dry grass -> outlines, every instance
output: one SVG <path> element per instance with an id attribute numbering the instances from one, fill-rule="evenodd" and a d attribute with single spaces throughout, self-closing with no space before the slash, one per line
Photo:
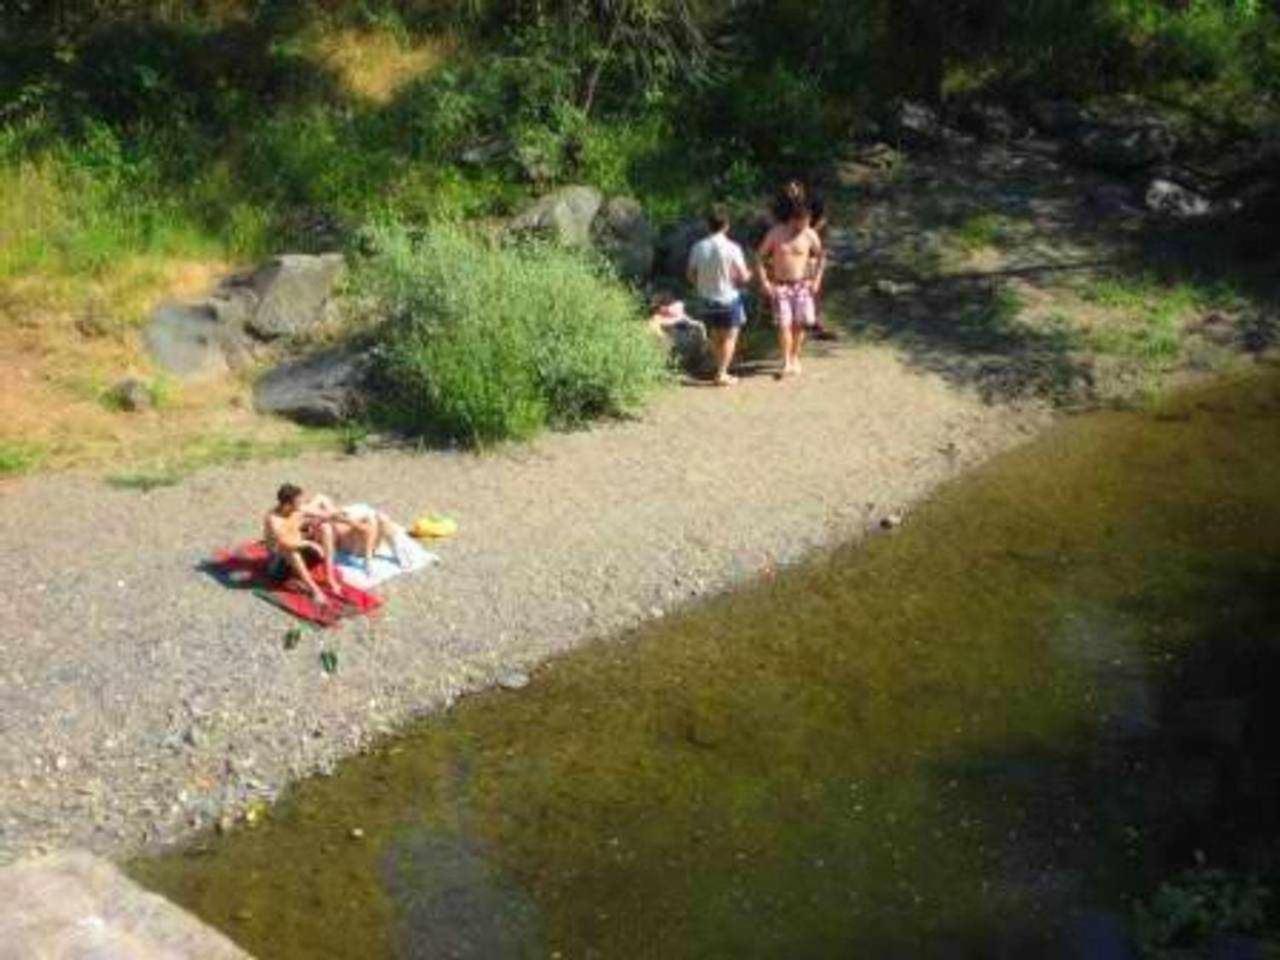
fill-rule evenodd
<path id="1" fill-rule="evenodd" d="M 384 104 L 392 100 L 396 93 L 410 82 L 438 68 L 456 52 L 458 43 L 450 36 L 440 36 L 418 39 L 409 44 L 391 31 L 379 30 L 364 31 L 348 29 L 324 35 L 316 42 L 314 54 L 319 61 L 336 73 L 350 92 L 373 103 Z"/>
<path id="2" fill-rule="evenodd" d="M 89 468 L 182 470 L 188 464 L 255 455 L 272 446 L 290 449 L 328 440 L 325 435 L 304 431 L 288 423 L 260 418 L 251 411 L 248 383 L 237 379 L 186 387 L 167 380 L 154 368 L 141 345 L 140 330 L 151 307 L 162 301 L 198 299 L 232 268 L 226 261 L 133 256 L 100 278 L 31 276 L 0 282 L 0 377 L 7 386 L 0 394 L 0 448 L 34 451 L 37 459 L 30 466 L 45 469 Z M 111 385 L 129 375 L 160 384 L 162 401 L 153 411 L 132 414 L 113 409 L 102 400 Z"/>

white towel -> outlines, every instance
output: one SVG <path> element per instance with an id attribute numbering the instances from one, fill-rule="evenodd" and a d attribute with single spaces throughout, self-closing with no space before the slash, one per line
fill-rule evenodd
<path id="1" fill-rule="evenodd" d="M 395 536 L 395 547 L 404 561 L 403 565 L 397 561 L 395 552 L 385 544 L 373 555 L 369 571 L 365 570 L 363 557 L 339 551 L 337 561 L 343 581 L 358 589 L 369 590 L 399 575 L 415 572 L 439 563 L 440 557 L 427 550 L 401 529 Z"/>

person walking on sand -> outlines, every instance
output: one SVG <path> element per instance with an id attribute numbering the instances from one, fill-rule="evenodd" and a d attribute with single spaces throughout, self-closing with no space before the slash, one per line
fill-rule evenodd
<path id="1" fill-rule="evenodd" d="M 795 376 L 801 372 L 800 358 L 806 332 L 816 324 L 815 298 L 821 290 L 825 265 L 821 240 L 812 228 L 809 208 L 804 201 L 784 192 L 779 198 L 775 212 L 778 223 L 768 231 L 758 249 L 759 280 L 763 294 L 770 301 L 782 358 L 781 376 Z"/>
<path id="2" fill-rule="evenodd" d="M 729 372 L 736 348 L 739 332 L 746 322 L 746 312 L 740 288 L 749 282 L 751 277 L 742 248 L 728 237 L 729 217 L 722 207 L 714 207 L 707 216 L 708 235 L 692 247 L 688 262 L 687 275 L 702 302 L 699 314 L 710 331 L 716 370 L 713 382 L 718 386 L 730 386 L 737 381 Z"/>

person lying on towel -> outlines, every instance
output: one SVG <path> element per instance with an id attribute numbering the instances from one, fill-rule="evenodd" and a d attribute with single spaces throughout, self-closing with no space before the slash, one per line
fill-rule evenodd
<path id="1" fill-rule="evenodd" d="M 337 550 L 363 559 L 363 565 L 366 572 L 370 570 L 375 551 L 385 543 L 391 547 L 397 563 L 403 566 L 404 562 L 396 536 L 402 529 L 385 514 L 364 503 L 355 503 L 339 507 L 327 495 L 317 492 L 303 495 L 301 506 L 303 513 L 317 521 L 332 526 Z"/>
<path id="2" fill-rule="evenodd" d="M 277 505 L 264 517 L 264 539 L 272 554 L 267 572 L 275 579 L 284 580 L 292 573 L 297 575 L 318 605 L 324 606 L 328 601 L 310 573 L 306 559 L 308 553 L 323 560 L 328 582 L 333 589 L 339 585 L 334 565 L 336 545 L 335 524 L 318 512 L 306 508 L 307 501 L 301 488 L 286 482 L 277 491 Z"/>

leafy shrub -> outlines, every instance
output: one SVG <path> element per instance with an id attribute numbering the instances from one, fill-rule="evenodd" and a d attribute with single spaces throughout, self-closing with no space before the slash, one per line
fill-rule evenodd
<path id="1" fill-rule="evenodd" d="M 1137 904 L 1135 911 L 1135 927 L 1144 955 L 1151 957 L 1165 956 L 1167 950 L 1202 945 L 1216 934 L 1257 934 L 1266 928 L 1273 895 L 1257 878 L 1216 870 L 1189 870 L 1165 883 L 1145 902 Z"/>
<path id="2" fill-rule="evenodd" d="M 800 75 L 782 64 L 777 64 L 763 76 L 733 76 L 711 99 L 705 127 L 710 137 L 737 148 L 723 159 L 731 163 L 737 151 L 745 148 L 751 160 L 766 167 L 792 167 L 825 155 L 830 149 L 820 89 L 812 77 Z"/>
<path id="3" fill-rule="evenodd" d="M 661 352 L 637 317 L 635 300 L 602 267 L 571 251 L 537 243 L 493 248 L 460 226 L 436 225 L 415 238 L 401 226 L 390 224 L 372 228 L 365 239 L 373 252 L 358 263 L 353 276 L 353 296 L 371 312 L 380 341 L 380 368 L 385 389 L 378 415 L 400 429 L 473 445 L 529 436 L 548 425 L 573 425 L 596 417 L 621 415 L 635 408 L 664 372 Z"/>

